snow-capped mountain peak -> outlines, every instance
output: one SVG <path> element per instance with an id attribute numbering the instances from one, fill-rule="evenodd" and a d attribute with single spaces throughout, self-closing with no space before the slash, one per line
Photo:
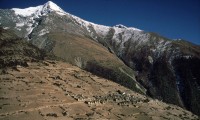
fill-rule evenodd
<path id="1" fill-rule="evenodd" d="M 21 16 L 26 17 L 30 16 L 34 16 L 45 15 L 53 11 L 60 13 L 65 13 L 60 7 L 51 1 L 49 1 L 43 5 L 41 5 L 34 7 L 30 7 L 22 9 L 18 8 L 14 8 L 11 10 L 14 10 L 15 14 Z"/>
<path id="2" fill-rule="evenodd" d="M 63 12 L 64 14 L 64 11 L 57 5 L 51 1 L 49 1 L 43 5 L 42 11 L 43 13 L 47 13 L 52 11 L 61 12 L 62 13 Z"/>
<path id="3" fill-rule="evenodd" d="M 20 31 L 22 26 L 23 28 L 23 25 L 27 25 L 28 23 L 28 28 L 26 28 L 27 32 L 25 35 L 26 38 L 33 30 L 38 24 L 38 21 L 34 21 L 37 20 L 34 18 L 39 18 L 42 16 L 48 16 L 48 14 L 53 12 L 59 15 L 63 16 L 67 16 L 75 23 L 87 31 L 94 39 L 98 38 L 97 36 L 105 37 L 109 32 L 110 30 L 114 30 L 114 34 L 113 38 L 115 38 L 117 39 L 120 35 L 122 32 L 125 39 L 126 37 L 126 40 L 125 41 L 131 38 L 133 38 L 133 32 L 135 36 L 137 34 L 141 35 L 140 34 L 140 30 L 141 32 L 142 30 L 132 27 L 127 27 L 121 24 L 116 25 L 112 27 L 108 26 L 101 25 L 90 22 L 82 19 L 78 17 L 68 13 L 63 10 L 57 5 L 51 1 L 49 1 L 43 5 L 41 5 L 34 7 L 25 8 L 25 9 L 14 8 L 11 10 L 14 10 L 15 14 L 22 17 L 28 17 L 27 21 L 21 20 L 20 19 L 18 23 L 16 23 L 16 28 Z M 39 35 L 45 35 L 44 32 L 41 32 L 43 33 Z M 50 33 L 48 32 L 50 31 L 46 32 L 45 33 Z M 121 40 L 116 40 L 119 41 Z"/>

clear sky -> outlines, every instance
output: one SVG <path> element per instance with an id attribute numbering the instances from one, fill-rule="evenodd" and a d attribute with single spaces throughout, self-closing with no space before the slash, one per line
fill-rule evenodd
<path id="1" fill-rule="evenodd" d="M 200 0 L 50 0 L 55 3 L 67 12 L 82 18 L 88 21 L 94 22 L 94 23 L 106 25 L 111 26 L 118 24 L 122 24 L 129 27 L 134 27 L 150 32 L 155 32 L 161 35 L 171 39 L 176 39 L 181 38 L 200 45 Z M 7 9 L 14 8 L 25 8 L 30 6 L 34 6 L 41 5 L 47 2 L 49 0 L 0 0 L 0 8 L 2 9 L 9 8 Z"/>

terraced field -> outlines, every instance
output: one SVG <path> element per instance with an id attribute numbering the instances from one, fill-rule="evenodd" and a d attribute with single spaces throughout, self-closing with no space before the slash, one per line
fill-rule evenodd
<path id="1" fill-rule="evenodd" d="M 72 119 L 82 120 L 89 119 L 128 119 L 132 120 L 134 119 L 141 120 L 154 119 L 152 120 L 161 119 L 174 119 L 178 120 L 187 119 L 198 119 L 197 116 L 179 107 L 161 102 L 136 93 L 120 85 L 103 78 L 98 77 L 90 73 L 80 69 L 79 68 L 66 63 L 55 61 L 46 61 L 42 62 L 29 62 L 28 67 L 24 67 L 17 65 L 17 67 L 9 68 L 6 70 L 1 72 L 0 79 L 0 120 L 52 120 L 57 119 L 61 120 Z"/>

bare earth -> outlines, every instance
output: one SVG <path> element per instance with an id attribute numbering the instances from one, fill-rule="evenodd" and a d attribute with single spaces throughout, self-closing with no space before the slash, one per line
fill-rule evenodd
<path id="1" fill-rule="evenodd" d="M 25 67 L 17 66 L 17 69 L 8 69 L 6 74 L 0 74 L 0 120 L 63 120 L 68 120 L 72 119 L 83 120 L 91 119 L 98 120 L 105 120 L 110 119 L 114 120 L 118 119 L 129 120 L 163 120 L 167 119 L 174 120 L 184 120 L 192 119 L 197 120 L 198 117 L 190 112 L 174 105 L 170 105 L 147 97 L 136 93 L 126 88 L 108 80 L 96 76 L 79 68 L 63 62 L 51 61 L 46 61 L 43 63 L 28 63 L 29 67 Z"/>

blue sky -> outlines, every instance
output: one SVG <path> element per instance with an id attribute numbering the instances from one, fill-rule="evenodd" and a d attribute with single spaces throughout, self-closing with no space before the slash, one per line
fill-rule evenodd
<path id="1" fill-rule="evenodd" d="M 151 32 L 155 32 L 161 35 L 171 39 L 181 38 L 200 45 L 200 0 L 51 0 L 67 12 L 80 17 L 84 19 L 95 23 L 100 24 L 111 26 L 118 24 L 122 24 L 126 26 L 139 28 L 145 31 Z M 30 6 L 34 6 L 41 5 L 47 2 L 49 0 L 17 0 L 13 1 L 5 0 L 0 0 L 0 9 L 11 8 L 25 8 Z"/>

